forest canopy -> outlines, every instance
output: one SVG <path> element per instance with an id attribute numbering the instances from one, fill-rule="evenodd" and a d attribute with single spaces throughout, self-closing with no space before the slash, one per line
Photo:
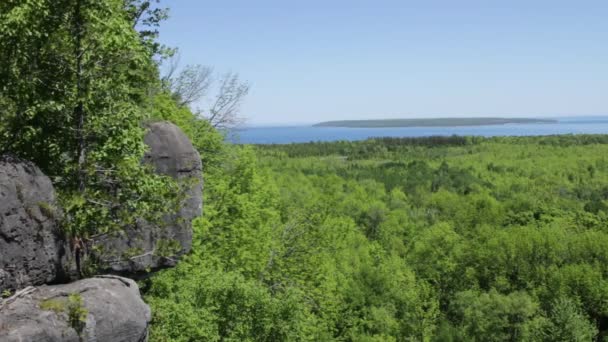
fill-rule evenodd
<path id="1" fill-rule="evenodd" d="M 603 135 L 568 135 L 562 136 L 485 138 L 473 137 L 379 138 L 366 141 L 230 147 L 231 157 L 223 162 L 220 172 L 207 176 L 205 216 L 196 224 L 196 252 L 174 270 L 167 271 L 151 280 L 147 295 L 155 314 L 152 336 L 159 341 L 229 340 L 392 341 L 602 341 L 607 332 L 608 190 L 608 137 Z"/>

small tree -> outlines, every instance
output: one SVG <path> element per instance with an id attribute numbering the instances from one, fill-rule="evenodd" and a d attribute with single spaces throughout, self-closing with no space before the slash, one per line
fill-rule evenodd
<path id="1" fill-rule="evenodd" d="M 230 72 L 224 74 L 216 78 L 211 67 L 199 65 L 187 65 L 178 74 L 179 62 L 179 56 L 175 56 L 170 61 L 167 73 L 163 78 L 164 83 L 179 105 L 190 107 L 199 118 L 207 119 L 214 128 L 223 129 L 236 127 L 242 123 L 243 119 L 240 115 L 240 110 L 242 103 L 250 88 L 248 83 L 241 81 L 238 74 Z M 202 109 L 193 107 L 202 102 L 209 102 L 209 107 Z M 214 95 L 209 94 L 211 90 L 215 91 Z"/>
<path id="2" fill-rule="evenodd" d="M 598 330 L 596 326 L 590 322 L 581 311 L 579 305 L 574 301 L 568 298 L 560 297 L 555 300 L 549 317 L 550 318 L 549 331 L 550 340 L 555 341 L 591 341 L 597 336 Z"/>
<path id="3" fill-rule="evenodd" d="M 237 126 L 242 123 L 243 119 L 240 115 L 240 109 L 243 100 L 249 91 L 249 84 L 240 82 L 238 75 L 234 73 L 227 73 L 220 78 L 219 89 L 212 105 L 208 111 L 207 118 L 212 125 L 216 128 L 229 128 Z"/>

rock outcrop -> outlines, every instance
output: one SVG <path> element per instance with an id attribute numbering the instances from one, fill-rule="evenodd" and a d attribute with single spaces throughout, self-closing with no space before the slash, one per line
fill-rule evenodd
<path id="1" fill-rule="evenodd" d="M 29 285 L 38 285 L 55 281 L 61 271 L 60 259 L 63 252 L 63 241 L 58 223 L 61 217 L 61 212 L 57 206 L 54 189 L 49 178 L 42 173 L 40 169 L 31 163 L 6 156 L 0 156 L 0 291 L 22 288 Z"/>
<path id="2" fill-rule="evenodd" d="M 62 234 L 59 225 L 63 212 L 58 206 L 51 181 L 34 164 L 11 157 L 0 156 L 0 292 L 4 297 L 6 289 L 13 296 L 0 300 L 0 342 L 35 341 L 146 342 L 151 309 L 142 301 L 137 285 L 133 280 L 113 275 L 95 277 L 61 285 L 41 285 L 66 282 L 78 275 L 70 243 Z M 192 220 L 202 214 L 202 167 L 200 157 L 187 137 L 174 125 L 164 122 L 151 124 L 144 140 L 151 148 L 142 161 L 154 168 L 157 173 L 175 178 L 183 187 L 183 200 L 179 212 L 164 216 L 162 224 L 154 224 L 141 220 L 133 227 L 127 227 L 120 233 L 95 237 L 85 243 L 90 246 L 89 255 L 82 256 L 100 264 L 100 272 L 124 275 L 135 278 L 154 270 L 174 266 L 180 256 L 190 251 L 192 244 Z"/>
<path id="3" fill-rule="evenodd" d="M 151 318 L 150 308 L 141 299 L 137 284 L 133 280 L 113 276 L 86 279 L 64 285 L 43 286 L 26 289 L 13 297 L 0 301 L 0 341 L 7 342 L 35 341 L 40 342 L 78 342 L 82 341 L 93 342 L 142 342 L 147 340 L 148 325 Z"/>
<path id="4" fill-rule="evenodd" d="M 134 227 L 127 227 L 124 231 L 98 237 L 93 239 L 93 244 L 98 252 L 95 256 L 106 272 L 132 277 L 137 277 L 151 271 L 174 266 L 181 255 L 190 252 L 192 244 L 192 220 L 202 214 L 202 166 L 200 156 L 186 135 L 176 126 L 167 122 L 158 122 L 148 125 L 149 130 L 145 137 L 145 142 L 150 148 L 144 158 L 144 162 L 154 167 L 157 173 L 169 176 L 175 179 L 185 186 L 184 200 L 178 213 L 171 215 L 165 215 L 162 225 L 156 225 L 142 220 Z"/>

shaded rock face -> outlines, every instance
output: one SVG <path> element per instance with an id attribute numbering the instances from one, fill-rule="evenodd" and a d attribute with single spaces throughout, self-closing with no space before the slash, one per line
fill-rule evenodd
<path id="1" fill-rule="evenodd" d="M 175 179 L 183 181 L 189 181 L 194 180 L 193 184 L 187 190 L 185 194 L 185 200 L 177 216 L 187 222 L 188 229 L 183 229 L 184 236 L 188 241 L 184 248 L 188 250 L 191 248 L 191 229 L 190 224 L 193 219 L 201 215 L 203 203 L 202 198 L 202 162 L 199 154 L 185 134 L 176 125 L 166 122 L 159 122 L 150 125 L 148 133 L 144 139 L 150 150 L 144 157 L 145 162 L 154 166 L 157 173 L 173 177 Z M 172 223 L 176 217 L 172 217 L 167 221 Z"/>
<path id="2" fill-rule="evenodd" d="M 146 272 L 174 266 L 180 256 L 190 251 L 192 244 L 192 220 L 202 214 L 202 164 L 199 154 L 185 134 L 176 126 L 167 122 L 158 122 L 148 125 L 149 130 L 145 137 L 145 141 L 150 149 L 145 155 L 144 162 L 154 167 L 157 173 L 169 176 L 187 185 L 184 200 L 178 213 L 174 215 L 167 215 L 164 219 L 164 224 L 160 227 L 142 220 L 134 227 L 130 227 L 121 232 L 94 238 L 92 243 L 97 251 L 95 256 L 100 262 L 105 271 L 126 276 L 135 277 L 142 275 Z"/>
<path id="3" fill-rule="evenodd" d="M 31 285 L 37 285 L 55 281 L 61 269 L 60 260 L 63 249 L 63 242 L 58 222 L 62 218 L 56 202 L 54 189 L 49 178 L 31 163 L 6 156 L 0 156 L 0 292 L 9 289 L 16 289 Z"/>
<path id="4" fill-rule="evenodd" d="M 101 276 L 77 281 L 70 284 L 30 287 L 36 285 L 69 281 L 78 275 L 70 242 L 61 233 L 59 225 L 62 213 L 57 204 L 53 187 L 49 179 L 33 164 L 13 158 L 0 156 L 0 291 L 22 289 L 8 299 L 0 299 L 0 341 L 81 342 L 124 341 L 147 342 L 147 331 L 150 320 L 150 309 L 142 300 L 136 283 L 132 280 L 115 276 Z M 101 262 L 102 271 L 135 277 L 157 269 L 174 266 L 180 256 L 190 251 L 192 244 L 192 220 L 202 214 L 202 168 L 200 156 L 180 129 L 168 122 L 150 124 L 145 140 L 150 148 L 143 161 L 155 168 L 156 172 L 175 178 L 184 186 L 184 201 L 178 213 L 164 216 L 162 227 L 143 221 L 116 234 L 99 236 L 85 242 L 90 248 L 88 259 Z"/>
<path id="5" fill-rule="evenodd" d="M 7 342 L 27 341 L 48 342 L 102 342 L 106 341 L 119 342 L 140 342 L 147 341 L 147 331 L 151 316 L 150 309 L 141 299 L 138 286 L 133 280 L 112 276 L 86 279 L 64 285 L 43 286 L 31 289 L 31 292 L 24 295 L 16 296 L 0 302 L 0 341 Z M 80 312 L 82 320 L 71 320 L 70 317 L 78 316 Z M 75 294 L 80 301 L 76 301 L 69 296 Z"/>

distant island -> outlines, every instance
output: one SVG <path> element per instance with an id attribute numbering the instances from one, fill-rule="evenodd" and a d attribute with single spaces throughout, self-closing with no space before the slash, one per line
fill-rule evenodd
<path id="1" fill-rule="evenodd" d="M 496 125 L 513 124 L 555 123 L 557 123 L 557 120 L 549 119 L 521 118 L 507 118 L 485 117 L 479 117 L 477 118 L 437 118 L 397 119 L 361 120 L 328 121 L 315 124 L 313 127 L 338 127 L 361 128 L 403 127 L 443 127 L 466 126 Z"/>

